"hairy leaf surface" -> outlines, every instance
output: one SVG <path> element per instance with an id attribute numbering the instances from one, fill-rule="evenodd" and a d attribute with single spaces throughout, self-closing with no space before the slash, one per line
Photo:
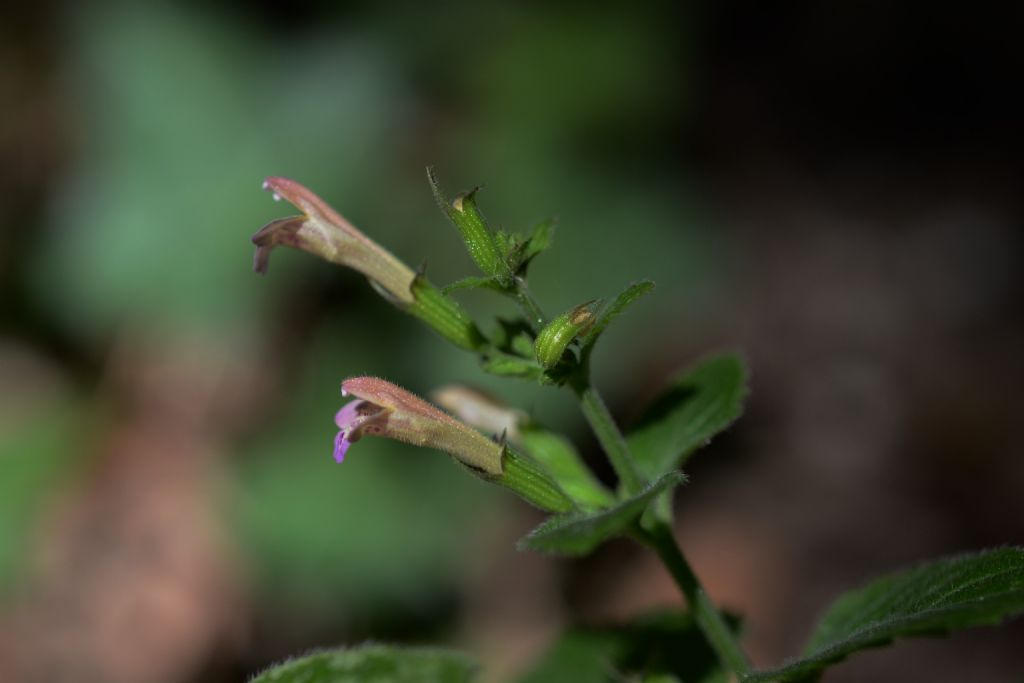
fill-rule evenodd
<path id="1" fill-rule="evenodd" d="M 467 683 L 473 679 L 477 667 L 474 662 L 462 654 L 441 649 L 425 648 L 405 648 L 377 645 L 369 645 L 356 648 L 323 651 L 290 660 L 270 668 L 253 679 L 251 683 Z"/>
<path id="2" fill-rule="evenodd" d="M 644 512 L 653 499 L 661 493 L 683 482 L 686 477 L 680 472 L 668 472 L 637 494 L 608 509 L 592 513 L 581 513 L 577 512 L 551 517 L 519 542 L 520 547 L 549 553 L 569 555 L 585 555 L 608 539 L 625 533 Z"/>
<path id="3" fill-rule="evenodd" d="M 941 635 L 955 629 L 998 623 L 1007 618 L 1024 613 L 1024 548 L 1011 547 L 941 559 L 906 571 L 877 579 L 862 588 L 843 595 L 834 602 L 816 628 L 805 651 L 805 656 L 774 670 L 758 672 L 744 679 L 748 681 L 788 681 L 812 679 L 824 668 L 859 650 L 884 645 L 899 637 Z"/>

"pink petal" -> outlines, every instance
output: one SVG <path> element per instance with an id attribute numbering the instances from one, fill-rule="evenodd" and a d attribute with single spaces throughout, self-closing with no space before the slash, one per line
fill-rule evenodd
<path id="1" fill-rule="evenodd" d="M 356 425 L 361 416 L 358 411 L 360 404 L 364 402 L 360 400 L 355 400 L 346 404 L 336 413 L 335 422 L 339 429 L 344 430 L 350 429 Z"/>

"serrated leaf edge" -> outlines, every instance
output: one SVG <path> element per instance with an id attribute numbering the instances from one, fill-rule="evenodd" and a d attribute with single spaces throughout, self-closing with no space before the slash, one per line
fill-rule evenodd
<path id="1" fill-rule="evenodd" d="M 1004 599 L 1008 597 L 1019 599 L 1021 606 L 1016 613 L 999 614 L 964 625 L 913 631 L 914 622 L 927 622 L 929 618 L 947 612 L 958 612 L 964 610 L 962 606 L 952 605 L 939 608 L 926 608 L 912 615 L 883 620 L 879 619 L 858 628 L 841 640 L 818 648 L 801 656 L 788 658 L 776 668 L 754 672 L 743 678 L 744 683 L 798 680 L 804 677 L 816 675 L 825 669 L 844 660 L 860 651 L 884 646 L 898 639 L 918 637 L 930 634 L 938 635 L 974 627 L 998 624 L 1021 615 L 1024 610 L 1024 589 L 1016 589 L 985 597 L 986 601 Z M 873 579 L 864 585 L 839 596 L 827 607 L 816 628 L 842 600 L 851 599 L 857 592 L 862 591 L 879 582 L 895 579 L 938 562 L 967 559 L 1006 550 L 1024 551 L 1024 547 L 1004 546 L 975 553 L 968 553 L 925 561 L 904 570 L 890 573 Z M 974 579 L 934 598 L 934 602 L 940 600 L 971 585 L 1019 570 L 1012 566 Z M 872 637 L 871 633 L 884 629 L 890 631 L 905 628 L 907 632 Z"/>

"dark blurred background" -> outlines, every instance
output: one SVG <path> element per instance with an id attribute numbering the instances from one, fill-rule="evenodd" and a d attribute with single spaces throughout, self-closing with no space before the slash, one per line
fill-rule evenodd
<path id="1" fill-rule="evenodd" d="M 491 221 L 516 231 L 550 215 L 561 219 L 555 248 L 534 265 L 531 285 L 552 312 L 650 276 L 660 287 L 608 335 L 596 357 L 599 385 L 627 425 L 670 374 L 715 348 L 740 347 L 753 367 L 753 391 L 744 420 L 691 462 L 691 484 L 678 495 L 679 535 L 714 596 L 746 615 L 748 648 L 762 666 L 795 653 L 828 599 L 876 574 L 940 554 L 1024 541 L 1024 467 L 1020 445 L 1023 336 L 1021 10 L 1014 4 L 931 6 L 870 1 L 771 5 L 750 1 L 647 4 L 450 2 L 72 3 L 39 0 L 7 9 L 0 33 L 0 680 L 153 683 L 237 681 L 288 654 L 367 640 L 453 645 L 482 658 L 488 680 L 506 680 L 527 668 L 567 623 L 606 623 L 681 601 L 653 558 L 622 541 L 583 561 L 558 561 L 515 552 L 513 542 L 540 518 L 517 500 L 472 479 L 438 455 L 370 439 L 339 467 L 329 457 L 341 377 L 380 374 L 424 394 L 440 384 L 463 381 L 487 388 L 571 437 L 605 477 L 599 453 L 567 393 L 482 376 L 469 358 L 385 304 L 355 275 L 295 252 L 277 254 L 266 279 L 251 273 L 250 234 L 285 211 L 259 190 L 263 175 L 287 175 L 306 183 L 377 240 L 442 284 L 472 273 L 470 261 L 431 199 L 422 168 L 435 163 L 450 192 L 485 183 L 480 200 Z M 1019 624 L 863 654 L 827 674 L 825 681 L 1019 680 Z M 484 293 L 463 298 L 478 313 L 494 306 Z"/>

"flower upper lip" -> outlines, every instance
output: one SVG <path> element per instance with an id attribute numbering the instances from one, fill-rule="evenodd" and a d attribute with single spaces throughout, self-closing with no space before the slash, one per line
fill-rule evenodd
<path id="1" fill-rule="evenodd" d="M 282 245 L 305 250 L 332 262 L 352 268 L 362 273 L 380 288 L 396 303 L 402 306 L 412 304 L 414 299 L 411 289 L 416 276 L 413 270 L 381 246 L 362 233 L 318 196 L 300 183 L 287 178 L 273 176 L 264 179 L 263 188 L 274 193 L 275 199 L 285 199 L 301 211 L 301 215 L 278 219 L 270 222 L 253 235 L 252 241 L 257 247 L 254 259 L 254 269 L 262 273 L 266 272 L 272 248 Z"/>

